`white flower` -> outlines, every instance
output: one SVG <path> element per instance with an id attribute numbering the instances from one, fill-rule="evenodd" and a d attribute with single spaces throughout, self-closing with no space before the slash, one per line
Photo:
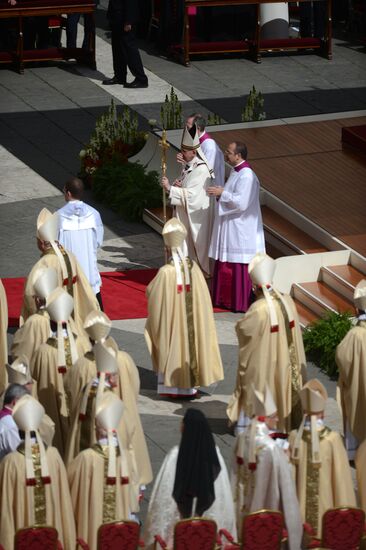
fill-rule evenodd
<path id="1" fill-rule="evenodd" d="M 86 156 L 86 152 L 84 149 L 79 152 L 79 156 L 80 158 L 84 158 Z"/>

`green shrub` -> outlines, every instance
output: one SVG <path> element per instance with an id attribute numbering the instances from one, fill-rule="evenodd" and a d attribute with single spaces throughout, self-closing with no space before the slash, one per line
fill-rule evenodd
<path id="1" fill-rule="evenodd" d="M 266 114 L 264 111 L 264 99 L 262 93 L 257 91 L 254 85 L 248 96 L 244 110 L 242 112 L 242 122 L 246 122 L 257 121 L 265 120 Z"/>
<path id="2" fill-rule="evenodd" d="M 89 142 L 79 153 L 81 164 L 80 177 L 91 176 L 101 166 L 113 158 L 119 158 L 120 163 L 127 162 L 128 157 L 132 156 L 142 149 L 145 144 L 147 137 L 146 133 L 138 130 L 138 119 L 137 114 L 132 112 L 126 105 L 118 114 L 116 106 L 112 97 L 110 106 L 106 112 L 96 119 L 95 128 L 90 138 Z"/>
<path id="3" fill-rule="evenodd" d="M 143 166 L 139 163 L 125 163 L 121 164 L 118 158 L 111 158 L 108 162 L 97 168 L 93 175 L 92 189 L 96 199 L 102 202 L 115 211 L 128 221 L 141 221 L 144 208 L 149 207 L 159 207 L 162 203 L 162 190 L 160 186 L 158 173 L 155 171 L 146 172 Z"/>
<path id="4" fill-rule="evenodd" d="M 309 360 L 315 363 L 318 367 L 332 378 L 338 377 L 338 370 L 335 361 L 335 352 L 337 346 L 343 339 L 352 326 L 352 313 L 341 313 L 329 312 L 323 318 L 316 321 L 309 325 L 304 331 L 303 336 L 305 351 Z"/>

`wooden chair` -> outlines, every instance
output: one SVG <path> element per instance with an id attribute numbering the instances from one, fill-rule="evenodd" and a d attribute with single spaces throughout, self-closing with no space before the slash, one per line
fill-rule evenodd
<path id="1" fill-rule="evenodd" d="M 329 509 L 323 514 L 322 523 L 322 538 L 317 538 L 312 527 L 307 524 L 304 525 L 305 532 L 310 536 L 310 541 L 306 548 L 317 548 L 322 547 L 334 550 L 359 550 L 361 542 L 365 534 L 365 514 L 362 509 L 351 507 L 337 507 L 339 508 Z"/>
<path id="2" fill-rule="evenodd" d="M 242 527 L 242 543 L 235 542 L 231 534 L 224 529 L 219 530 L 220 543 L 223 535 L 227 539 L 229 543 L 221 543 L 224 550 L 235 550 L 239 549 L 252 550 L 280 550 L 282 544 L 287 538 L 287 533 L 284 529 L 284 522 L 283 515 L 280 511 L 266 510 L 262 510 L 248 514 L 243 518 Z"/>
<path id="3" fill-rule="evenodd" d="M 202 517 L 195 517 L 183 520 L 176 523 L 174 530 L 174 542 L 173 546 L 174 550 L 214 550 L 217 545 L 217 525 L 213 520 Z M 167 550 L 168 546 L 165 540 L 159 535 L 155 535 L 154 549 L 156 550 L 158 546 L 165 550 Z"/>
<path id="4" fill-rule="evenodd" d="M 140 531 L 140 526 L 136 521 L 123 520 L 114 522 L 102 524 L 98 529 L 97 538 L 97 550 L 135 550 L 144 546 L 144 542 L 139 539 Z M 89 550 L 89 545 L 82 539 L 78 537 L 77 544 L 84 550 Z"/>
<path id="5" fill-rule="evenodd" d="M 62 546 L 58 539 L 58 532 L 54 527 L 48 526 L 33 526 L 26 528 L 20 529 L 16 532 L 14 540 L 14 550 L 62 550 Z"/>

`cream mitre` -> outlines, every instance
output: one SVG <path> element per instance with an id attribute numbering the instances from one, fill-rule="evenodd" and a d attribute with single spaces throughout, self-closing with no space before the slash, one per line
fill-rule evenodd
<path id="1" fill-rule="evenodd" d="M 96 395 L 96 407 L 98 407 L 105 393 L 104 390 L 106 386 L 106 374 L 118 374 L 118 369 L 117 352 L 114 348 L 114 341 L 109 345 L 100 341 L 93 346 L 93 351 L 95 359 L 98 379 L 98 387 Z M 94 379 L 91 379 L 86 386 L 83 395 L 80 407 L 80 418 L 85 417 L 87 408 L 89 394 L 91 388 L 94 383 Z"/>
<path id="2" fill-rule="evenodd" d="M 92 341 L 96 342 L 104 342 L 110 332 L 112 325 L 111 321 L 104 312 L 95 310 L 90 312 L 85 319 L 84 324 L 84 328 Z"/>
<path id="3" fill-rule="evenodd" d="M 122 401 L 116 395 L 111 392 L 105 392 L 99 404 L 96 408 L 96 425 L 106 431 L 108 436 L 108 461 L 107 484 L 120 483 L 127 486 L 129 498 L 129 505 L 130 511 L 137 511 L 139 508 L 139 503 L 138 484 L 136 478 L 136 473 L 134 469 L 131 469 L 127 460 L 127 452 L 123 447 L 118 435 L 118 427 L 121 421 L 124 408 Z M 117 438 L 120 454 L 120 468 L 121 466 L 120 476 L 117 477 L 117 468 L 116 447 L 113 443 L 113 437 Z"/>
<path id="4" fill-rule="evenodd" d="M 129 471 L 125 453 L 118 435 L 118 428 L 122 418 L 124 407 L 123 403 L 116 395 L 111 392 L 105 392 L 102 397 L 99 404 L 96 408 L 96 414 L 95 418 L 96 426 L 101 428 L 107 432 L 109 452 L 108 453 L 108 482 L 111 484 L 116 483 L 117 471 L 117 465 L 116 448 L 113 442 L 113 437 L 117 438 L 121 459 L 121 470 L 120 474 L 122 483 L 129 483 Z"/>
<path id="5" fill-rule="evenodd" d="M 355 288 L 353 297 L 354 299 L 354 304 L 357 309 L 364 311 L 366 311 L 366 279 L 364 279 L 359 282 Z"/>
<path id="6" fill-rule="evenodd" d="M 13 363 L 5 365 L 6 367 L 8 378 L 8 384 L 16 383 L 22 385 L 32 384 L 33 380 L 30 373 L 29 363 L 28 359 L 26 355 L 21 355 Z"/>
<path id="7" fill-rule="evenodd" d="M 162 233 L 165 245 L 171 249 L 172 257 L 176 273 L 177 288 L 177 292 L 181 293 L 183 289 L 183 280 L 180 262 L 182 262 L 184 273 L 186 291 L 190 292 L 190 277 L 189 270 L 186 259 L 184 255 L 181 247 L 187 236 L 187 231 L 185 226 L 177 218 L 173 217 L 167 222 L 165 224 L 163 228 Z"/>
<path id="8" fill-rule="evenodd" d="M 253 470 L 255 469 L 256 461 L 256 438 L 257 420 L 274 415 L 277 411 L 277 407 L 268 384 L 266 384 L 265 392 L 263 393 L 255 389 L 254 385 L 252 384 L 253 397 L 252 404 L 254 417 L 252 418 L 249 430 L 248 467 Z M 244 438 L 240 436 L 238 447 L 238 451 L 237 456 L 240 462 L 244 455 Z"/>
<path id="9" fill-rule="evenodd" d="M 287 314 L 289 322 L 290 328 L 294 328 L 294 319 L 293 314 L 287 303 L 283 298 L 282 294 L 275 289 L 272 285 L 276 265 L 274 259 L 264 253 L 257 253 L 250 262 L 248 268 L 248 272 L 251 279 L 252 283 L 262 289 L 263 294 L 266 301 L 269 312 L 271 325 L 271 332 L 278 332 L 279 327 L 276 309 L 271 296 L 271 293 L 275 294 L 282 304 Z"/>
<path id="10" fill-rule="evenodd" d="M 253 394 L 253 414 L 257 417 L 266 417 L 271 416 L 277 412 L 277 407 L 270 389 L 268 385 L 266 385 L 265 394 L 255 389 L 252 384 Z"/>
<path id="11" fill-rule="evenodd" d="M 326 389 L 322 383 L 316 379 L 312 379 L 305 384 L 299 393 L 300 398 L 304 413 L 303 420 L 297 432 L 292 453 L 292 459 L 295 463 L 299 459 L 300 447 L 306 420 L 309 415 L 310 417 L 311 443 L 311 460 L 313 465 L 320 466 L 321 462 L 320 455 L 320 447 L 318 431 L 316 421 L 317 415 L 323 412 L 325 408 L 328 395 Z"/>
<path id="12" fill-rule="evenodd" d="M 35 295 L 41 298 L 46 300 L 49 294 L 59 287 L 58 277 L 57 273 L 55 269 L 50 267 L 48 268 L 44 268 L 42 267 L 37 270 L 34 276 L 34 280 L 33 284 Z"/>
<path id="13" fill-rule="evenodd" d="M 25 454 L 26 476 L 26 485 L 31 487 L 36 484 L 33 456 L 36 451 L 34 447 L 32 449 L 31 432 L 34 432 L 39 449 L 42 483 L 47 484 L 51 483 L 45 448 L 38 430 L 45 413 L 43 406 L 35 399 L 29 395 L 25 395 L 17 401 L 13 409 L 12 417 L 20 430 L 24 431 L 25 435 Z M 30 513 L 34 515 L 33 502 L 33 497 L 29 501 Z"/>
<path id="14" fill-rule="evenodd" d="M 40 240 L 45 242 L 49 242 L 54 251 L 58 258 L 61 266 L 63 279 L 68 279 L 68 272 L 66 264 L 63 255 L 60 250 L 56 242 L 58 238 L 59 226 L 59 218 L 57 212 L 52 214 L 47 208 L 43 208 L 39 214 L 37 220 L 37 236 Z"/>
<path id="15" fill-rule="evenodd" d="M 199 132 L 196 124 L 192 124 L 194 125 L 190 128 L 185 127 L 183 131 L 181 145 L 181 149 L 186 150 L 195 150 L 197 154 L 198 158 L 200 158 L 206 165 L 212 177 L 214 177 L 213 170 L 210 169 L 208 162 L 201 148 L 199 138 Z"/>
<path id="16" fill-rule="evenodd" d="M 106 375 L 109 374 L 118 374 L 118 368 L 117 355 L 114 349 L 98 341 L 93 348 L 96 364 L 97 372 L 99 376 L 99 381 L 97 393 L 96 398 L 96 406 L 98 407 L 104 392 Z"/>
<path id="17" fill-rule="evenodd" d="M 72 365 L 76 362 L 78 358 L 74 336 L 70 327 L 69 320 L 73 310 L 74 304 L 73 298 L 65 291 L 59 287 L 58 287 L 48 296 L 46 309 L 49 315 L 51 320 L 57 323 L 58 358 L 58 367 L 59 373 L 64 374 L 66 373 L 66 363 L 64 339 L 63 328 L 64 324 L 66 327 L 67 335 L 69 339 L 71 359 Z"/>

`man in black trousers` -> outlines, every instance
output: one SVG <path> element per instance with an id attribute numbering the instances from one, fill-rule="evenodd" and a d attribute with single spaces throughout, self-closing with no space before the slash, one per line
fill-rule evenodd
<path id="1" fill-rule="evenodd" d="M 148 79 L 145 73 L 139 51 L 136 42 L 136 24 L 138 20 L 139 10 L 139 4 L 138 0 L 109 0 L 107 15 L 110 25 L 112 33 L 112 48 L 114 77 L 103 81 L 104 85 L 122 84 L 126 88 L 148 88 Z M 129 84 L 126 80 L 127 74 L 127 66 L 135 78 Z"/>

